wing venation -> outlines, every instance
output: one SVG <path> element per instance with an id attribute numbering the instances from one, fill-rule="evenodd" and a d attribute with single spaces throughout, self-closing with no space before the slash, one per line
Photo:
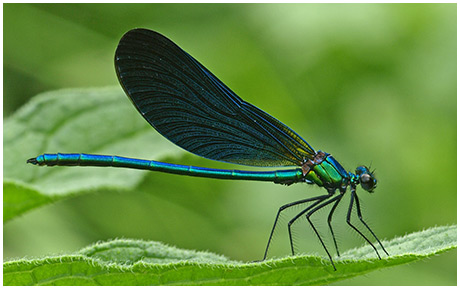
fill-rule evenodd
<path id="1" fill-rule="evenodd" d="M 156 32 L 144 29 L 135 29 L 126 33 L 120 41 L 115 56 L 115 66 L 119 80 L 125 91 L 137 109 L 143 116 L 158 132 L 177 145 L 200 156 L 215 160 L 239 164 L 258 166 L 292 166 L 301 165 L 304 160 L 313 156 L 315 152 L 299 135 L 282 123 L 256 107 L 242 100 L 208 70 L 192 57 L 167 38 Z"/>

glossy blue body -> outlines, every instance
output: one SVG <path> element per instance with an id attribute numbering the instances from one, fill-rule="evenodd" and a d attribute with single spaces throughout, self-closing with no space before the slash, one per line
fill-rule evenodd
<path id="1" fill-rule="evenodd" d="M 149 160 L 136 159 L 117 156 L 96 155 L 88 154 L 44 154 L 35 158 L 37 165 L 56 166 L 89 166 L 112 167 L 120 167 L 145 170 L 155 171 L 183 175 L 221 179 L 253 180 L 254 181 L 271 181 L 276 183 L 297 182 L 303 178 L 301 169 L 270 171 L 253 171 L 229 170 L 206 168 L 173 164 Z"/>

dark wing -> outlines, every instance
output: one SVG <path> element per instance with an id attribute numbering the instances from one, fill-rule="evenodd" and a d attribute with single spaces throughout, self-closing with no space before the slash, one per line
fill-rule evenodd
<path id="1" fill-rule="evenodd" d="M 288 127 L 266 113 L 241 99 L 208 70 L 170 40 L 157 32 L 144 29 L 135 29 L 126 33 L 120 41 L 115 54 L 115 66 L 119 80 L 125 91 L 137 109 L 158 132 L 177 145 L 188 151 L 203 157 L 215 160 L 239 164 L 258 166 L 288 166 L 301 165 L 304 160 L 313 156 L 315 152 L 301 137 Z"/>

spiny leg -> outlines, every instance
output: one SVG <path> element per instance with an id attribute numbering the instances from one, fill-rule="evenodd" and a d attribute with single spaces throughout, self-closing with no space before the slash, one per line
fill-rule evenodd
<path id="1" fill-rule="evenodd" d="M 340 194 L 341 197 L 337 199 L 337 200 L 331 209 L 331 210 L 328 216 L 328 224 L 330 231 L 332 235 L 333 240 L 336 250 L 338 258 L 340 255 L 337 244 L 334 232 L 333 231 L 331 223 L 333 214 L 334 214 L 336 208 L 341 200 L 342 200 L 343 194 Z"/>
<path id="2" fill-rule="evenodd" d="M 332 195 L 325 195 L 319 197 L 323 197 L 299 213 L 293 218 L 288 222 L 288 230 L 291 248 L 292 255 L 295 255 L 294 248 L 294 246 L 292 238 L 292 232 L 291 227 L 298 219 L 312 208 L 313 208 L 322 202 L 330 197 Z"/>
<path id="3" fill-rule="evenodd" d="M 355 198 L 356 202 L 357 213 L 358 217 L 360 220 L 371 233 L 380 245 L 384 252 L 389 256 L 388 252 L 386 251 L 384 247 L 380 241 L 374 233 L 363 219 L 362 216 L 360 208 L 359 201 L 357 194 L 353 192 L 352 195 Z"/>
<path id="4" fill-rule="evenodd" d="M 269 247 L 279 218 L 282 212 L 286 209 L 293 206 L 313 201 L 320 199 L 322 199 L 327 196 L 321 195 L 323 196 L 319 196 L 298 201 L 283 205 L 284 206 L 280 207 L 276 216 L 275 221 L 270 234 L 268 243 L 265 251 L 263 260 L 265 260 L 267 256 Z M 292 239 L 291 242 L 292 243 Z M 291 245 L 292 248 L 292 244 Z"/>
<path id="5" fill-rule="evenodd" d="M 322 239 L 313 223 L 310 219 L 311 215 L 323 207 L 335 201 L 340 200 L 340 199 L 342 196 L 340 193 L 339 195 L 325 202 L 320 204 L 312 209 L 306 214 L 306 218 L 312 227 L 314 231 L 321 243 L 328 256 L 333 267 L 335 271 L 337 270 L 330 254 Z"/>
<path id="6" fill-rule="evenodd" d="M 380 255 L 378 252 L 378 251 L 371 241 L 360 231 L 351 223 L 351 214 L 353 206 L 354 201 L 356 197 L 355 196 L 355 189 L 353 186 L 351 189 L 351 199 L 350 204 L 348 210 L 347 216 L 347 220 L 346 220 L 349 226 L 351 227 L 363 237 L 372 247 L 376 253 L 379 259 L 381 259 Z"/>

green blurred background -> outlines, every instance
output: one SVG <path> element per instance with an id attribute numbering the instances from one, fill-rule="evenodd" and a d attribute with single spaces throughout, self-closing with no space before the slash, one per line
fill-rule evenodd
<path id="1" fill-rule="evenodd" d="M 382 240 L 438 225 L 456 224 L 456 4 L 138 4 L 134 5 L 114 4 L 4 4 L 4 117 L 8 117 L 31 97 L 41 92 L 68 87 L 97 87 L 118 84 L 113 66 L 113 54 L 121 34 L 135 27 L 151 28 L 167 36 L 200 61 L 243 98 L 281 120 L 301 135 L 315 148 L 331 153 L 350 171 L 360 164 L 372 164 L 379 180 L 378 188 L 372 196 L 359 189 L 365 217 Z M 261 259 L 277 209 L 283 204 L 322 193 L 322 189 L 305 185 L 283 186 L 255 182 L 207 180 L 151 173 L 143 182 L 139 191 L 128 193 L 104 191 L 77 197 L 30 212 L 4 225 L 4 258 L 34 256 L 73 251 L 100 240 L 122 237 L 161 241 L 182 248 L 213 251 L 236 260 L 247 261 Z M 341 285 L 456 285 L 456 251 L 423 262 L 391 268 L 335 284 Z M 346 207 L 341 207 L 336 215 L 338 241 L 342 251 L 365 243 L 344 223 Z M 298 227 L 301 251 L 325 255 L 311 230 Z M 276 256 L 289 254 L 284 226 L 275 240 Z M 190 155 L 180 163 L 214 167 L 222 165 Z M 323 221 L 327 211 L 316 217 L 319 228 L 327 238 L 327 225 Z"/>

